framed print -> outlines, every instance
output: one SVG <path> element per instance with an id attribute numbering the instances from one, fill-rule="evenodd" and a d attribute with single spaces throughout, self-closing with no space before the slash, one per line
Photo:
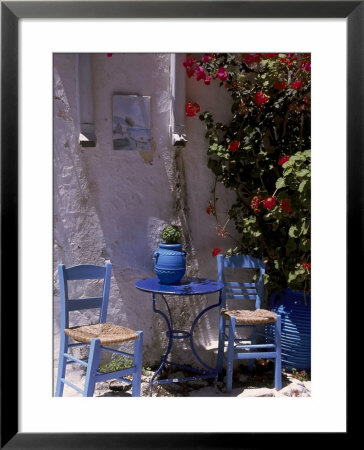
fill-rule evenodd
<path id="1" fill-rule="evenodd" d="M 300 442 L 309 443 L 310 432 L 336 433 L 335 440 L 343 442 L 349 437 L 344 418 L 346 410 L 346 363 L 345 350 L 347 303 L 354 295 L 361 273 L 363 209 L 362 157 L 364 108 L 363 103 L 364 85 L 364 1 L 103 1 L 46 2 L 1 1 L 1 354 L 1 448 L 74 449 L 89 448 L 234 448 L 264 446 L 266 439 L 280 445 L 286 432 L 300 433 Z M 42 348 L 38 343 L 39 336 L 51 341 L 52 330 L 47 321 L 50 309 L 42 310 L 45 297 L 53 298 L 48 282 L 53 279 L 49 250 L 52 233 L 52 215 L 48 211 L 52 195 L 51 150 L 52 130 L 45 118 L 52 115 L 50 73 L 53 53 L 124 51 L 135 52 L 151 51 L 147 41 L 153 42 L 157 52 L 203 52 L 215 46 L 217 52 L 240 47 L 238 28 L 243 22 L 253 39 L 247 45 L 260 51 L 287 27 L 286 42 L 289 47 L 297 41 L 304 52 L 305 39 L 313 46 L 313 30 L 327 34 L 313 60 L 313 72 L 318 79 L 313 84 L 313 96 L 317 99 L 313 111 L 317 141 L 325 148 L 325 137 L 332 147 L 314 157 L 315 177 L 328 183 L 324 189 L 317 183 L 315 204 L 324 211 L 328 222 L 313 242 L 313 248 L 327 252 L 327 264 L 314 274 L 315 287 L 322 297 L 320 313 L 315 315 L 315 330 L 329 329 L 331 334 L 325 342 L 325 349 L 313 345 L 318 360 L 333 347 L 338 346 L 336 368 L 339 379 L 340 392 L 329 397 L 329 389 L 316 390 L 311 400 L 286 406 L 284 416 L 292 416 L 298 411 L 307 419 L 294 429 L 286 417 L 287 426 L 275 427 L 277 416 L 263 430 L 251 399 L 240 399 L 239 407 L 232 407 L 238 418 L 229 426 L 222 419 L 224 404 L 214 398 L 190 404 L 158 401 L 163 399 L 138 399 L 124 408 L 116 399 L 96 399 L 99 417 L 95 413 L 93 404 L 84 399 L 85 403 L 68 399 L 61 403 L 48 390 L 47 372 L 49 364 L 40 365 Z M 114 91 L 114 99 L 105 99 L 115 120 L 108 136 L 113 157 L 128 155 L 132 158 L 138 152 L 128 152 L 141 147 L 148 152 L 150 148 L 150 103 L 154 98 L 139 92 L 126 93 Z M 340 418 L 336 429 L 311 418 L 314 402 L 333 410 L 340 405 Z M 117 33 L 128 32 L 129 39 L 102 41 L 107 34 L 95 33 L 99 20 L 111 28 L 118 24 L 118 20 L 123 21 Z M 35 24 L 42 32 L 35 45 L 24 45 L 24 37 Z M 318 361 L 316 373 L 317 386 L 324 386 L 327 373 L 322 372 L 323 363 Z M 65 38 L 40 51 L 40 42 L 52 41 L 52 34 Z M 255 420 L 257 428 L 237 427 L 245 415 L 249 423 Z M 23 340 L 34 341 L 32 351 L 22 351 Z M 24 111 L 23 98 L 31 98 L 31 108 Z M 334 282 L 341 298 L 331 300 Z M 326 118 L 321 102 L 331 105 Z M 341 342 L 336 342 L 336 326 L 340 326 Z M 334 320 L 328 321 L 322 315 L 324 308 Z M 37 83 L 47 73 L 43 87 Z M 100 43 L 94 44 L 93 35 L 98 35 Z M 325 59 L 325 44 L 331 57 Z M 35 69 L 25 75 L 24 67 Z M 336 58 L 331 58 L 335 53 L 332 42 L 337 46 Z M 320 332 L 315 332 L 316 339 L 321 342 Z M 38 102 L 39 95 L 49 99 Z M 305 430 L 305 421 L 310 423 L 309 430 Z M 42 245 L 47 248 L 42 258 Z M 162 37 L 153 41 L 158 32 Z M 335 41 L 335 26 L 339 31 Z M 307 33 L 295 33 L 295 28 Z M 23 300 L 26 293 L 26 308 Z"/>
<path id="2" fill-rule="evenodd" d="M 151 150 L 150 110 L 150 97 L 146 96 L 128 95 L 121 95 L 115 94 L 113 97 L 113 150 Z"/>

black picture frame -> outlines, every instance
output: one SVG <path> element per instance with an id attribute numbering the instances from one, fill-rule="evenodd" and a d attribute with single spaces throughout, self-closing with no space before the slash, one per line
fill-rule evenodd
<path id="1" fill-rule="evenodd" d="M 353 298 L 362 275 L 363 186 L 362 175 L 363 168 L 364 118 L 364 1 L 331 1 L 200 1 L 118 1 L 114 2 L 98 1 L 51 2 L 43 1 L 1 1 L 1 354 L 1 448 L 12 449 L 92 449 L 197 448 L 223 449 L 228 448 L 259 448 L 271 441 L 283 445 L 282 433 L 270 434 L 236 433 L 108 433 L 106 440 L 103 433 L 18 433 L 17 348 L 18 323 L 9 323 L 8 317 L 18 317 L 18 274 L 17 269 L 19 260 L 18 229 L 18 109 L 18 21 L 22 18 L 231 18 L 347 18 L 347 203 L 346 207 L 347 227 L 347 299 Z M 349 438 L 349 410 L 347 433 L 336 433 L 335 442 L 340 445 Z M 307 445 L 312 437 L 303 434 L 300 438 L 299 446 Z M 11 371 L 3 369 L 11 359 Z M 12 345 L 9 345 L 9 331 L 12 335 Z"/>

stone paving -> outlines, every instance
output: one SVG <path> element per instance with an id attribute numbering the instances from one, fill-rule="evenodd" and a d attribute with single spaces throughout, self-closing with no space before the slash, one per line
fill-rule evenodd
<path id="1" fill-rule="evenodd" d="M 255 368 L 250 374 L 245 368 L 234 370 L 233 388 L 230 393 L 226 393 L 224 379 L 219 381 L 215 387 L 212 380 L 202 380 L 190 381 L 182 383 L 171 383 L 154 386 L 153 391 L 153 397 L 264 397 L 311 397 L 311 381 L 301 381 L 289 374 L 284 373 L 282 379 L 282 389 L 277 391 L 274 387 L 273 372 L 270 368 L 262 369 Z M 94 397 L 131 397 L 131 385 L 117 380 L 109 380 L 104 382 L 98 383 L 96 385 Z M 141 397 L 149 397 L 149 382 L 154 373 L 151 371 L 145 371 L 142 377 Z M 83 386 L 85 374 L 77 369 L 68 374 L 68 379 L 77 385 L 81 387 Z M 81 396 L 78 392 L 66 386 L 63 395 L 68 397 Z M 186 373 L 178 372 L 174 372 L 172 376 L 176 378 L 186 376 Z M 164 374 L 164 378 L 166 375 L 171 376 L 171 374 Z"/>

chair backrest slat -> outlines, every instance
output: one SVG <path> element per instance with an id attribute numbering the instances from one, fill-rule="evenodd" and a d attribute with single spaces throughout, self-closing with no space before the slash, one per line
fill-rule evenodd
<path id="1" fill-rule="evenodd" d="M 255 269 L 260 268 L 265 270 L 265 263 L 261 260 L 257 258 L 247 255 L 232 255 L 234 256 L 224 258 L 224 267 L 227 268 L 243 268 L 247 269 L 250 268 Z M 221 258 L 224 255 L 220 255 Z"/>
<path id="2" fill-rule="evenodd" d="M 235 294 L 256 294 L 257 290 L 256 288 L 243 289 L 241 288 L 233 288 L 225 287 L 225 291 L 226 293 Z"/>
<path id="3" fill-rule="evenodd" d="M 61 305 L 61 328 L 69 328 L 69 312 L 79 310 L 100 308 L 99 322 L 102 323 L 106 322 L 107 310 L 108 306 L 110 286 L 112 266 L 110 262 L 106 262 L 104 267 L 90 264 L 79 265 L 66 268 L 64 264 L 60 264 L 58 267 Z M 69 299 L 68 281 L 74 281 L 75 280 L 103 280 L 103 291 L 101 297 L 75 298 Z"/>
<path id="4" fill-rule="evenodd" d="M 225 298 L 231 300 L 256 300 L 257 295 L 233 295 L 225 294 Z"/>
<path id="5" fill-rule="evenodd" d="M 229 281 L 231 282 L 225 282 L 225 286 L 230 287 L 251 288 L 256 288 L 256 283 L 238 282 L 233 282 Z"/>
<path id="6" fill-rule="evenodd" d="M 102 307 L 103 297 L 94 297 L 92 298 L 91 298 L 69 299 L 66 304 L 66 307 L 67 311 L 71 311 L 87 309 L 91 309 L 100 308 Z"/>
<path id="7" fill-rule="evenodd" d="M 106 271 L 106 267 L 99 266 L 93 265 L 78 265 L 65 269 L 65 276 L 67 280 L 82 280 L 101 279 L 105 278 Z"/>
<path id="8" fill-rule="evenodd" d="M 226 308 L 226 300 L 246 300 L 255 301 L 255 308 L 259 310 L 263 294 L 263 289 L 264 285 L 263 276 L 265 272 L 265 264 L 262 260 L 246 255 L 234 255 L 229 257 L 225 257 L 222 255 L 217 255 L 219 281 L 224 283 L 222 307 Z M 256 281 L 252 282 L 226 281 L 226 274 L 225 269 L 253 269 L 257 272 Z"/>

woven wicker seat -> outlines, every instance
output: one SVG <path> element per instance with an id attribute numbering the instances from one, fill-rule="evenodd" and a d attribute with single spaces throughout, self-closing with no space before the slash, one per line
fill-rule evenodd
<path id="1" fill-rule="evenodd" d="M 90 343 L 92 338 L 99 338 L 102 345 L 116 344 L 136 339 L 138 338 L 138 334 L 134 331 L 128 328 L 108 323 L 99 323 L 97 324 L 80 326 L 69 328 L 64 330 L 65 334 L 79 342 Z"/>
<path id="2" fill-rule="evenodd" d="M 219 323 L 219 337 L 217 367 L 217 372 L 222 375 L 224 363 L 226 360 L 226 391 L 231 392 L 233 385 L 234 360 L 248 360 L 248 370 L 252 371 L 254 359 L 266 359 L 274 361 L 274 384 L 276 389 L 282 389 L 281 356 L 281 316 L 271 311 L 260 308 L 264 289 L 265 262 L 249 255 L 235 255 L 228 257 L 218 254 L 217 260 L 219 279 L 224 285 L 221 301 Z M 241 300 L 245 302 L 240 309 L 231 309 L 239 306 L 235 303 Z M 270 326 L 273 330 L 273 336 L 266 332 Z M 248 307 L 247 302 L 251 302 Z"/>
<path id="3" fill-rule="evenodd" d="M 234 316 L 236 317 L 236 323 L 240 324 L 249 325 L 255 325 L 272 323 L 276 322 L 276 314 L 270 311 L 264 309 L 248 310 L 229 310 L 221 309 L 221 315 L 225 318 L 223 319 L 229 320 L 229 317 Z"/>
<path id="4" fill-rule="evenodd" d="M 125 327 L 106 322 L 112 271 L 112 264 L 107 261 L 104 267 L 92 264 L 82 264 L 66 268 L 62 263 L 58 267 L 60 294 L 60 348 L 58 364 L 58 373 L 55 393 L 55 397 L 62 397 L 65 385 L 77 391 L 85 397 L 93 397 L 96 383 L 112 379 L 118 379 L 132 386 L 131 397 L 140 397 L 141 383 L 143 340 L 143 330 L 135 331 Z M 98 288 L 102 283 L 102 294 L 98 296 L 88 297 L 84 295 L 74 298 L 70 298 L 69 281 L 78 282 L 78 280 L 98 280 Z M 105 374 L 100 368 L 101 352 L 116 354 L 128 359 L 130 363 L 127 367 L 113 370 Z M 98 323 L 74 326 L 70 327 L 70 313 L 77 311 L 91 310 L 98 315 Z M 78 364 L 86 368 L 86 374 L 83 389 L 66 378 L 66 368 L 68 364 Z M 79 348 L 82 352 L 82 358 L 71 350 Z M 121 344 L 122 348 L 108 347 L 112 344 Z M 70 338 L 77 342 L 70 342 Z M 125 344 L 131 341 L 131 345 Z"/>

